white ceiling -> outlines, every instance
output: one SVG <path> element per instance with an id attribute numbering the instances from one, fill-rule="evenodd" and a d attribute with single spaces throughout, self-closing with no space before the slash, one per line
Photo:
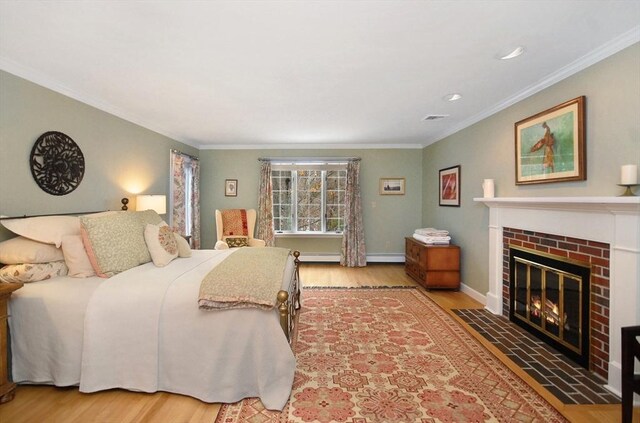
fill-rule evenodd
<path id="1" fill-rule="evenodd" d="M 640 1 L 533 1 L 144 1 L 0 1 L 0 68 L 198 148 L 335 147 L 423 147 L 474 123 L 631 44 L 640 41 Z M 524 56 L 504 62 L 495 57 L 520 45 L 526 48 Z M 464 97 L 456 102 L 445 102 L 442 97 L 457 91 Z M 428 114 L 450 114 L 448 118 L 435 121 L 422 121 Z"/>

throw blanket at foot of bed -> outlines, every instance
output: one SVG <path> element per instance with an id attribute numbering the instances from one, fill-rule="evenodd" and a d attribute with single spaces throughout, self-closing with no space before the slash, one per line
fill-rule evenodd
<path id="1" fill-rule="evenodd" d="M 252 248 L 244 247 L 233 253 L 206 275 L 201 284 L 198 303 L 200 309 L 219 309 L 250 308 L 271 309 L 275 307 L 277 295 L 281 289 L 286 265 L 290 253 L 289 249 L 273 247 L 261 248 Z"/>

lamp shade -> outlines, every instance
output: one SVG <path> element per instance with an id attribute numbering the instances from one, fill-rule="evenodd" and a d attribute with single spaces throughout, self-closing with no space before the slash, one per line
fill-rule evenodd
<path id="1" fill-rule="evenodd" d="M 148 210 L 150 209 L 155 211 L 159 214 L 166 214 L 166 195 L 138 195 L 136 199 L 136 210 L 139 211 Z"/>

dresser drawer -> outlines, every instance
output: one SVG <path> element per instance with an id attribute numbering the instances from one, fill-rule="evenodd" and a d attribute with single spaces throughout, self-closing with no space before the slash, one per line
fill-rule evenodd
<path id="1" fill-rule="evenodd" d="M 406 273 L 427 289 L 437 288 L 460 289 L 460 264 L 461 258 L 460 247 L 453 245 L 428 245 L 416 240 L 410 236 L 405 239 L 405 269 Z"/>

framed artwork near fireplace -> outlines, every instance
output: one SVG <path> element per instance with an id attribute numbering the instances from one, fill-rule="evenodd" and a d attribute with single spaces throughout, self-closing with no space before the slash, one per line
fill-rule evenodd
<path id="1" fill-rule="evenodd" d="M 445 206 L 460 207 L 460 198 L 461 182 L 460 178 L 461 174 L 461 166 L 459 165 L 439 170 L 439 206 Z"/>
<path id="2" fill-rule="evenodd" d="M 515 135 L 516 185 L 556 182 L 586 180 L 585 141 L 585 97 L 581 96 L 534 115 L 515 123 Z"/>

